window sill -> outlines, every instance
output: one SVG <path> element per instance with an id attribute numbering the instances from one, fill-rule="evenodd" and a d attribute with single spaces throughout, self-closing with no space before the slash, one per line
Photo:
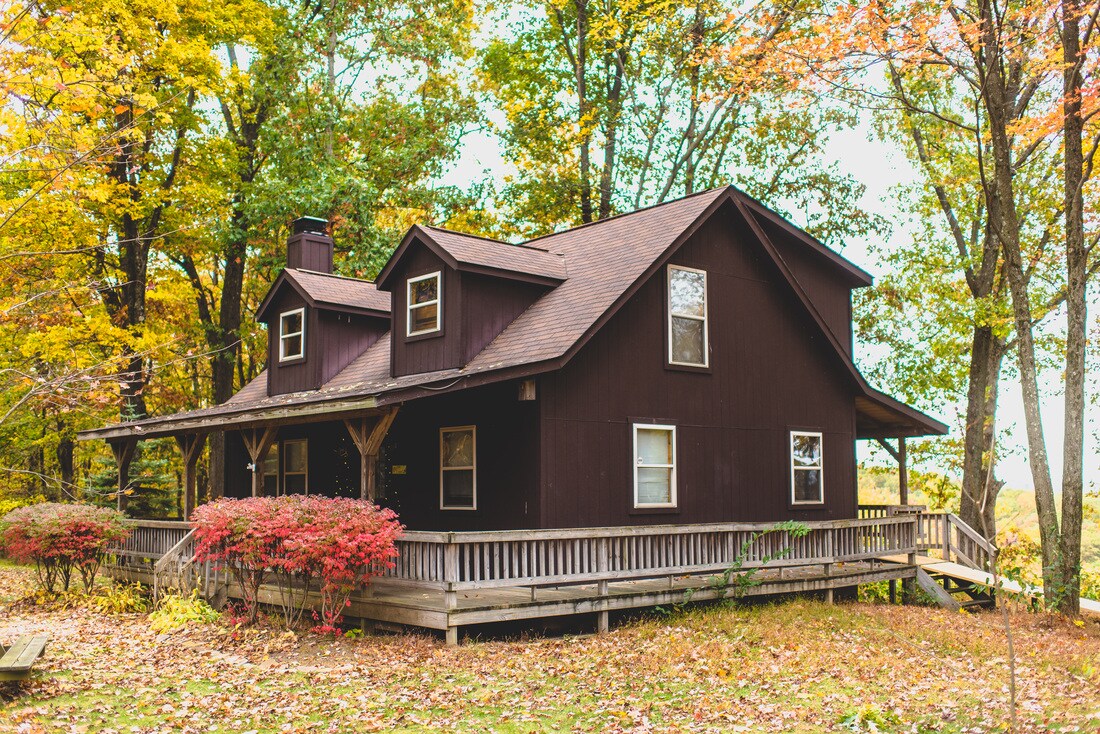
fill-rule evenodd
<path id="1" fill-rule="evenodd" d="M 444 332 L 442 328 L 427 332 L 423 332 L 412 335 L 407 335 L 404 339 L 406 343 L 415 342 L 444 336 Z"/>
<path id="2" fill-rule="evenodd" d="M 712 374 L 714 370 L 709 366 L 702 366 L 670 363 L 666 361 L 664 368 L 669 371 L 703 374 Z"/>
<path id="3" fill-rule="evenodd" d="M 631 515 L 651 515 L 674 514 L 680 514 L 682 510 L 678 507 L 632 507 L 627 513 Z"/>
<path id="4" fill-rule="evenodd" d="M 287 358 L 279 358 L 278 363 L 280 366 L 287 365 L 292 365 L 304 363 L 306 362 L 306 358 L 303 354 L 303 356 Z"/>

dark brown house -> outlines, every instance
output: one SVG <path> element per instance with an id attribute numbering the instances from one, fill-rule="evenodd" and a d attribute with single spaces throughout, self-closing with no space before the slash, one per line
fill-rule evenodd
<path id="1" fill-rule="evenodd" d="M 300 219 L 288 244 L 287 267 L 272 286 L 257 315 L 269 330 L 268 368 L 229 401 L 213 408 L 111 426 L 83 434 L 110 440 L 124 466 L 137 438 L 176 435 L 188 461 L 189 509 L 193 502 L 194 465 L 204 437 L 215 430 L 227 432 L 226 496 L 302 492 L 373 497 L 396 510 L 409 529 L 483 530 L 742 521 L 845 519 L 857 515 L 855 441 L 946 433 L 946 426 L 869 386 L 852 362 L 851 290 L 870 285 L 870 276 L 747 195 L 728 186 L 515 245 L 426 226 L 410 229 L 374 283 L 332 274 L 332 244 L 320 220 Z"/>

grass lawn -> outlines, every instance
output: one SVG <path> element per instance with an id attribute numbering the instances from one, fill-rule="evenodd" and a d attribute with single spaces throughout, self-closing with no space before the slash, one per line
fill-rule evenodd
<path id="1" fill-rule="evenodd" d="M 747 607 L 721 606 L 650 618 L 617 627 L 609 635 L 468 643 L 452 649 L 430 636 L 372 636 L 350 639 L 287 634 L 274 627 L 244 631 L 217 622 L 169 634 L 154 633 L 145 615 L 105 615 L 82 608 L 50 608 L 19 600 L 32 589 L 29 569 L 0 563 L 0 639 L 45 632 L 52 640 L 32 682 L 0 688 L 0 731 L 57 732 L 508 731 L 988 731 L 1006 729 L 1008 680 L 1005 640 L 998 613 L 961 614 L 926 608 L 859 604 L 828 605 L 806 601 Z M 1024 614 L 1012 617 L 1016 642 L 1020 731 L 1100 731 L 1100 625 Z"/>

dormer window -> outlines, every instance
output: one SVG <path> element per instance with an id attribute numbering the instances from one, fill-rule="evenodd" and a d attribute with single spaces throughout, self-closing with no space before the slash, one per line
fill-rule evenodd
<path id="1" fill-rule="evenodd" d="M 279 362 L 296 360 L 304 358 L 304 333 L 305 329 L 304 308 L 300 308 L 281 313 L 279 319 Z"/>
<path id="2" fill-rule="evenodd" d="M 407 336 L 416 336 L 439 331 L 441 327 L 441 271 L 408 279 L 407 284 Z"/>
<path id="3" fill-rule="evenodd" d="M 668 360 L 670 365 L 694 367 L 709 367 L 706 271 L 670 265 L 668 269 Z"/>

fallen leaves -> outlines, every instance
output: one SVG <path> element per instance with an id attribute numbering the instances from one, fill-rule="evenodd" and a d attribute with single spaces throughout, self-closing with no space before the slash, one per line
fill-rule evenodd
<path id="1" fill-rule="evenodd" d="M 1006 659 L 998 620 L 986 614 L 960 616 L 932 609 L 861 605 L 830 606 L 797 601 L 767 606 L 710 608 L 623 624 L 608 635 L 471 643 L 455 649 L 428 635 L 366 636 L 353 640 L 284 633 L 275 627 L 236 630 L 216 624 L 186 628 L 174 634 L 155 635 L 144 615 L 103 616 L 88 610 L 15 606 L 0 619 L 0 640 L 36 631 L 52 635 L 39 676 L 0 703 L 0 730 L 24 732 L 178 732 L 475 731 L 771 731 L 775 730 L 988 731 L 1004 727 L 1006 712 Z M 1100 678 L 1093 661 L 1100 659 L 1100 630 L 1090 622 L 1081 627 L 1054 618 L 1014 616 L 1019 656 L 1020 713 L 1030 731 L 1091 731 L 1100 726 Z M 0 591 L 14 591 L 22 570 L 0 565 Z"/>

